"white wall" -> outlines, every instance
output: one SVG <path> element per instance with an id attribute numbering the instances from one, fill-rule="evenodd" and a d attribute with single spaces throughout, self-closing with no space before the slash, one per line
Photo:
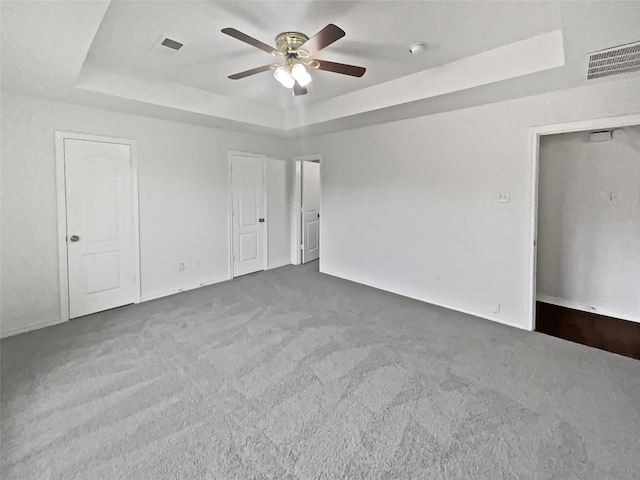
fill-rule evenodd
<path id="1" fill-rule="evenodd" d="M 59 130 L 138 139 L 139 170 L 142 289 L 143 299 L 170 294 L 179 290 L 227 279 L 229 274 L 228 230 L 228 180 L 227 149 L 261 153 L 280 158 L 287 158 L 283 142 L 278 139 L 209 128 L 2 93 L 2 234 L 1 257 L 2 293 L 1 330 L 3 335 L 59 319 L 59 303 L 54 131 Z M 269 243 L 277 251 L 286 248 L 278 244 L 287 231 Z M 185 263 L 185 272 L 178 272 L 178 263 Z"/>
<path id="2" fill-rule="evenodd" d="M 524 328 L 529 328 L 532 273 L 530 262 L 532 230 L 532 201 L 533 169 L 529 154 L 528 130 L 533 126 L 640 112 L 640 90 L 635 79 L 596 83 L 584 87 L 337 133 L 299 142 L 295 148 L 297 154 L 320 152 L 323 156 L 320 268 L 323 272 Z M 511 203 L 498 203 L 499 193 L 510 193 Z"/>
<path id="3" fill-rule="evenodd" d="M 267 159 L 266 166 L 267 200 L 267 217 L 266 221 L 268 234 L 268 268 L 274 268 L 290 263 L 291 244 L 290 240 L 291 230 L 291 199 L 292 163 L 283 160 Z"/>
<path id="4" fill-rule="evenodd" d="M 532 166 L 528 153 L 528 128 L 533 126 L 640 112 L 640 90 L 632 79 L 597 83 L 586 87 L 465 109 L 301 140 L 292 145 L 296 155 L 323 154 L 320 269 L 324 272 L 528 329 L 531 272 L 529 255 L 532 232 Z M 227 149 L 263 153 L 274 158 L 289 158 L 286 141 L 4 94 L 2 98 L 2 255 L 2 334 L 58 319 L 59 311 L 55 187 L 54 130 L 62 130 L 134 138 L 139 140 L 140 193 L 143 297 L 152 297 L 227 278 L 229 265 L 227 208 L 228 196 Z M 202 268 L 178 272 L 177 263 L 192 265 L 199 259 Z M 498 193 L 510 192 L 511 203 L 497 203 Z M 280 257 L 271 241 L 270 254 Z"/>
<path id="5" fill-rule="evenodd" d="M 583 132 L 546 136 L 542 137 L 540 145 L 538 235 L 538 273 L 537 287 L 538 299 L 571 307 L 640 322 L 640 126 L 615 130 L 612 141 L 595 143 L 589 142 L 589 132 Z"/>

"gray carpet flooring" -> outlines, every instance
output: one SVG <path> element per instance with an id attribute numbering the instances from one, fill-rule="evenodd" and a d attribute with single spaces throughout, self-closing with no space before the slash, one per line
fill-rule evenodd
<path id="1" fill-rule="evenodd" d="M 285 267 L 139 305 L 125 307 L 2 340 L 1 403 L 2 479 L 396 479 L 640 479 L 640 362 L 540 334 L 526 332 L 432 306 L 317 273 L 316 263 L 300 267 Z"/>

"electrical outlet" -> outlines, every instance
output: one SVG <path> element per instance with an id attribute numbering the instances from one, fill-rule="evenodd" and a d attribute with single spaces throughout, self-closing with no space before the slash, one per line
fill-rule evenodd
<path id="1" fill-rule="evenodd" d="M 178 270 L 179 272 L 183 272 L 185 269 L 185 264 L 183 263 L 179 263 L 178 266 Z"/>
<path id="2" fill-rule="evenodd" d="M 494 308 L 493 313 L 494 314 L 499 314 L 501 309 L 501 304 L 499 303 L 498 302 Z"/>
<path id="3" fill-rule="evenodd" d="M 201 260 L 196 260 L 198 261 L 195 261 L 194 265 L 195 269 L 200 269 L 201 266 L 200 261 Z"/>
<path id="4" fill-rule="evenodd" d="M 501 203 L 509 203 L 510 201 L 510 194 L 508 193 L 499 193 L 498 198 L 498 202 Z"/>
<path id="5" fill-rule="evenodd" d="M 436 275 L 436 279 L 437 281 L 441 281 L 442 279 L 442 274 L 438 273 Z"/>

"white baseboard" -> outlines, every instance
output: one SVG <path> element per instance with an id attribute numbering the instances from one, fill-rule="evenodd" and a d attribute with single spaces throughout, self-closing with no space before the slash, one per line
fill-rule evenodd
<path id="1" fill-rule="evenodd" d="M 7 330 L 0 330 L 0 338 L 4 338 L 39 329 L 67 322 L 68 319 L 59 319 L 43 322 L 41 322 L 25 326 Z"/>
<path id="2" fill-rule="evenodd" d="M 147 295 L 141 298 L 141 302 L 144 302 L 161 298 L 181 293 L 187 291 L 227 281 L 232 279 L 225 275 L 225 277 L 197 284 L 194 284 L 173 290 L 168 291 L 163 293 Z"/>
<path id="3" fill-rule="evenodd" d="M 614 311 L 605 307 L 596 306 L 552 296 L 542 295 L 537 295 L 537 301 L 542 302 L 586 312 L 595 313 L 601 315 L 640 323 L 640 317 Z"/>
<path id="4" fill-rule="evenodd" d="M 503 319 L 450 305 L 429 299 L 406 294 L 386 287 L 382 287 L 378 285 L 362 280 L 350 275 L 337 274 L 325 272 L 321 270 L 322 273 L 357 283 L 384 291 L 415 300 L 469 315 L 481 318 L 512 327 L 524 330 L 531 331 L 527 326 L 508 321 Z"/>
<path id="5" fill-rule="evenodd" d="M 269 270 L 282 267 L 285 266 L 289 265 L 292 263 L 288 260 L 286 261 L 285 261 L 273 264 L 268 266 L 267 269 L 268 270 Z"/>

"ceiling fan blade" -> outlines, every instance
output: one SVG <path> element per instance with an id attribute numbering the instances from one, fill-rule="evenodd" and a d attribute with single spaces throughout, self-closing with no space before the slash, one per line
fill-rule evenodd
<path id="1" fill-rule="evenodd" d="M 334 24 L 328 24 L 328 25 L 302 45 L 300 49 L 308 51 L 312 55 L 328 46 L 341 38 L 345 36 L 345 32 Z"/>
<path id="2" fill-rule="evenodd" d="M 318 64 L 317 69 L 357 77 L 362 77 L 366 71 L 366 68 L 362 67 L 339 63 L 322 60 L 315 60 Z"/>
<path id="3" fill-rule="evenodd" d="M 270 65 L 265 65 L 231 75 L 228 76 L 229 79 L 236 80 L 260 73 L 270 70 L 272 66 Z"/>
<path id="4" fill-rule="evenodd" d="M 276 50 L 276 49 L 256 39 L 233 28 L 223 28 L 221 32 L 255 47 L 265 51 L 270 54 Z"/>
<path id="5" fill-rule="evenodd" d="M 293 88 L 294 94 L 296 96 L 304 95 L 308 93 L 308 92 L 307 88 L 302 86 L 296 81 Z"/>

